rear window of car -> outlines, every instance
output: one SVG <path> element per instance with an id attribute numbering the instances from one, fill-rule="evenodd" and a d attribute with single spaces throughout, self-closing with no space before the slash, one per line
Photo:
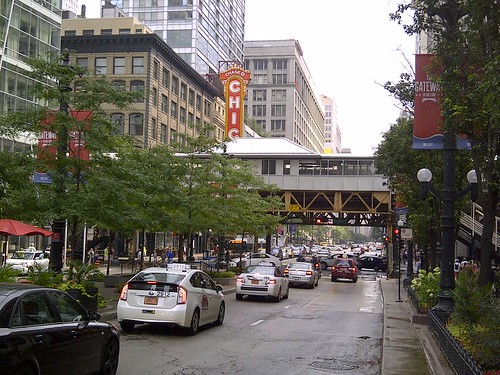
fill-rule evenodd
<path id="1" fill-rule="evenodd" d="M 274 275 L 275 273 L 275 268 L 273 267 L 261 267 L 257 266 L 250 272 L 253 274 L 260 273 L 258 274 L 270 275 Z"/>
<path id="2" fill-rule="evenodd" d="M 353 260 L 347 259 L 337 259 L 334 263 L 335 266 L 345 267 L 349 267 L 353 266 L 352 261 Z"/>
<path id="3" fill-rule="evenodd" d="M 309 269 L 310 267 L 310 265 L 309 264 L 299 263 L 290 263 L 289 266 L 289 268 L 298 269 Z"/>
<path id="4" fill-rule="evenodd" d="M 165 283 L 169 283 L 178 284 L 185 278 L 185 274 L 175 273 L 150 273 L 142 272 L 133 277 L 131 281 L 145 281 L 143 282 L 153 281 Z"/>

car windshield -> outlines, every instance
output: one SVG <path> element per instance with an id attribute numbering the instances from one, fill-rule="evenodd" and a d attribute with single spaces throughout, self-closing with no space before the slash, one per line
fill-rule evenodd
<path id="1" fill-rule="evenodd" d="M 274 275 L 275 271 L 275 267 L 266 267 L 258 266 L 254 268 L 250 273 L 255 274 Z"/>
<path id="2" fill-rule="evenodd" d="M 172 273 L 163 273 L 159 272 L 155 273 L 145 272 L 141 272 L 133 277 L 131 281 L 145 281 L 143 282 L 153 281 L 166 283 L 179 284 L 184 278 L 186 274 Z"/>
<path id="3" fill-rule="evenodd" d="M 12 259 L 19 259 L 30 260 L 34 259 L 34 257 L 35 253 L 27 252 L 16 252 L 12 255 Z"/>
<path id="4" fill-rule="evenodd" d="M 309 269 L 310 267 L 310 265 L 306 263 L 290 263 L 288 267 L 290 268 L 297 269 Z"/>

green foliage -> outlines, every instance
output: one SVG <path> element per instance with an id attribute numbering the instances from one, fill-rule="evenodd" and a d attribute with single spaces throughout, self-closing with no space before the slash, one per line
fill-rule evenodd
<path id="1" fill-rule="evenodd" d="M 9 266 L 3 266 L 1 267 L 0 268 L 0 282 L 16 282 L 17 279 L 19 275 L 19 271 L 13 269 Z"/>
<path id="2" fill-rule="evenodd" d="M 60 273 L 56 273 L 48 268 L 48 270 L 44 269 L 42 265 L 36 262 L 34 265 L 28 268 L 28 272 L 26 277 L 32 284 L 47 287 L 52 287 L 57 288 L 58 285 L 62 283 L 63 275 Z"/>
<path id="3" fill-rule="evenodd" d="M 500 353 L 500 338 L 497 333 L 500 332 L 500 319 L 498 319 L 500 308 L 498 298 L 493 297 L 491 285 L 481 286 L 479 283 L 479 276 L 475 273 L 467 270 L 459 273 L 454 291 L 455 307 L 451 317 L 451 322 L 447 329 L 459 340 L 463 348 L 470 352 L 475 360 L 479 363 L 482 368 L 486 370 L 496 370 L 500 369 L 500 358 L 497 353 Z"/>
<path id="4" fill-rule="evenodd" d="M 229 278 L 233 278 L 235 277 L 235 273 L 231 271 L 213 271 L 208 273 L 212 278 L 216 279 Z"/>
<path id="5" fill-rule="evenodd" d="M 83 263 L 80 261 L 72 261 L 69 266 L 69 267 L 64 273 L 63 278 L 63 282 L 64 286 L 59 285 L 58 288 L 61 289 L 63 288 L 68 289 L 74 286 L 80 286 L 84 289 L 95 287 L 97 282 L 101 282 L 104 280 L 104 276 L 97 266 L 93 264 Z"/>
<path id="6" fill-rule="evenodd" d="M 432 271 L 427 272 L 424 270 L 420 270 L 417 277 L 411 281 L 411 287 L 416 293 L 418 297 L 420 308 L 423 310 L 427 310 L 431 308 L 436 305 L 438 298 L 437 296 L 440 289 L 439 285 L 440 283 L 440 268 L 436 268 Z"/>

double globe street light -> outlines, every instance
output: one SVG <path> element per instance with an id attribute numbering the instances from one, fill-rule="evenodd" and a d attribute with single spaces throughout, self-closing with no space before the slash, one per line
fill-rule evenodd
<path id="1" fill-rule="evenodd" d="M 463 197 L 469 192 L 471 192 L 471 199 L 474 203 L 477 197 L 477 175 L 475 170 L 468 171 L 467 180 L 469 184 L 466 188 L 458 192 L 456 191 L 454 178 L 455 178 L 454 168 L 446 168 L 446 163 L 443 175 L 443 188 L 441 192 L 437 191 L 432 184 L 432 172 L 426 168 L 420 169 L 417 174 L 417 178 L 421 184 L 421 195 L 423 200 L 426 199 L 429 192 L 436 197 L 441 199 L 443 203 L 441 218 L 442 239 L 440 292 L 438 294 L 438 304 L 433 308 L 437 311 L 447 314 L 452 312 L 454 305 L 453 296 L 452 294 L 455 284 L 453 265 L 455 254 L 455 232 L 456 228 L 455 215 L 455 201 Z"/>

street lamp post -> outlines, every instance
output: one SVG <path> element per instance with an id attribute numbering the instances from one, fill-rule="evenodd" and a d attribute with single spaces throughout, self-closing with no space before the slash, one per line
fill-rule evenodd
<path id="1" fill-rule="evenodd" d="M 441 199 L 443 203 L 441 218 L 442 238 L 440 291 L 438 294 L 438 303 L 433 309 L 447 314 L 451 313 L 454 307 L 454 303 L 452 294 L 455 284 L 453 267 L 453 263 L 455 255 L 455 231 L 456 227 L 455 218 L 455 201 L 459 198 L 463 197 L 466 193 L 471 192 L 471 200 L 475 201 L 477 194 L 477 176 L 475 170 L 468 171 L 467 177 L 470 186 L 457 193 L 455 185 L 455 161 L 456 137 L 452 131 L 445 131 L 443 139 L 443 157 L 444 161 L 443 176 L 443 188 L 441 192 L 436 191 L 432 184 L 432 172 L 428 169 L 424 168 L 419 170 L 417 174 L 417 178 L 421 184 L 422 199 L 426 199 L 427 192 L 431 192 L 435 196 Z"/>

